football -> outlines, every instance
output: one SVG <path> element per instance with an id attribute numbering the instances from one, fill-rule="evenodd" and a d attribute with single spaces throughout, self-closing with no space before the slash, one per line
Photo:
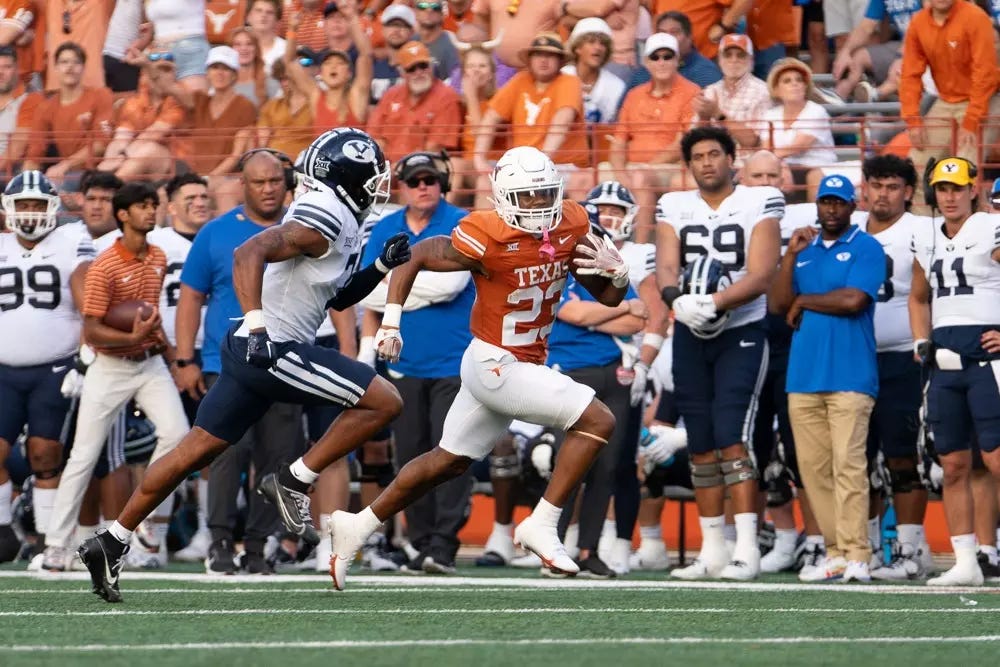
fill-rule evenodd
<path id="1" fill-rule="evenodd" d="M 586 247 L 596 251 L 596 249 L 591 241 L 590 237 L 585 235 L 578 238 L 571 255 L 571 267 L 575 268 L 577 266 L 576 261 L 578 259 L 590 259 L 591 257 L 580 251 L 581 247 Z"/>
<path id="2" fill-rule="evenodd" d="M 596 275 L 575 275 L 578 282 L 591 294 L 600 293 L 607 286 L 607 279 Z M 572 251 L 570 263 L 570 269 L 573 270 L 577 268 L 576 259 L 591 259 L 591 257 L 580 251 L 581 247 L 596 249 L 588 236 L 582 236 L 577 241 Z"/>
<path id="3" fill-rule="evenodd" d="M 120 331 L 127 332 L 132 331 L 136 312 L 141 309 L 143 319 L 149 318 L 153 311 L 153 306 L 142 300 L 135 299 L 116 304 L 110 308 L 103 319 L 104 324 Z"/>

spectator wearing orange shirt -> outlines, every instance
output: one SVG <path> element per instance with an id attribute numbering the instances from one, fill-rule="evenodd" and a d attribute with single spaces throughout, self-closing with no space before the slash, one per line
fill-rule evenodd
<path id="1" fill-rule="evenodd" d="M 53 90 L 59 87 L 60 69 L 56 62 L 56 54 L 61 46 L 66 43 L 78 44 L 90 57 L 86 59 L 85 66 L 82 76 L 82 84 L 89 88 L 96 89 L 105 85 L 105 79 L 103 63 L 101 56 L 114 6 L 116 0 L 64 0 L 60 2 L 48 2 L 45 14 L 45 37 L 44 41 L 48 51 L 48 64 L 45 90 Z"/>
<path id="2" fill-rule="evenodd" d="M 87 56 L 80 45 L 68 41 L 59 46 L 54 55 L 58 90 L 37 108 L 24 169 L 41 169 L 44 161 L 50 164 L 45 171 L 47 178 L 61 185 L 63 190 L 69 189 L 65 182 L 68 173 L 89 166 L 95 158 L 102 155 L 110 135 L 113 98 L 111 91 L 105 87 L 91 88 L 82 84 Z"/>
<path id="3" fill-rule="evenodd" d="M 462 115 L 460 99 L 457 93 L 433 75 L 432 58 L 426 46 L 418 42 L 409 42 L 398 52 L 397 59 L 403 81 L 387 91 L 370 115 L 367 131 L 379 144 L 389 160 L 395 162 L 408 153 L 421 151 L 438 152 L 443 149 L 454 151 L 460 144 Z"/>
<path id="4" fill-rule="evenodd" d="M 284 0 L 283 14 L 290 23 L 291 16 L 299 15 L 299 27 L 295 30 L 299 44 L 317 52 L 327 48 L 327 39 L 324 28 L 324 5 L 323 0 Z M 283 21 L 279 26 L 278 34 L 284 34 L 288 31 Z"/>
<path id="5" fill-rule="evenodd" d="M 172 174 L 174 162 L 169 142 L 173 132 L 187 124 L 188 111 L 179 100 L 190 106 L 194 97 L 176 80 L 176 66 L 169 52 L 154 52 L 147 57 L 128 61 L 142 66 L 145 81 L 141 81 L 138 93 L 125 101 L 119 113 L 118 123 L 113 139 L 106 149 L 103 161 L 98 166 L 99 170 L 112 172 L 123 181 L 139 179 L 154 181 L 167 178 Z"/>
<path id="6" fill-rule="evenodd" d="M 443 21 L 443 30 L 456 33 L 462 24 L 474 22 L 474 15 L 471 10 L 472 0 L 447 0 L 446 6 L 446 10 Z"/>
<path id="7" fill-rule="evenodd" d="M 1 46 L 0 51 L 0 153 L 5 159 L 4 165 L 10 169 L 24 157 L 28 143 L 28 134 L 37 115 L 37 109 L 45 98 L 39 93 L 27 93 L 23 85 L 19 80 L 18 53 L 12 46 Z"/>
<path id="8" fill-rule="evenodd" d="M 40 24 L 38 8 L 32 0 L 0 0 L 0 47 L 10 46 L 17 49 L 20 72 L 23 81 L 33 72 L 43 70 L 43 63 L 35 64 L 35 55 L 38 50 L 36 40 L 36 33 Z M 38 34 L 37 41 L 44 44 L 44 37 Z"/>
<path id="9" fill-rule="evenodd" d="M 1000 107 L 996 93 L 1000 80 L 991 18 L 974 3 L 957 0 L 929 0 L 925 8 L 914 14 L 904 38 L 903 68 L 899 88 L 902 116 L 907 122 L 913 147 L 911 157 L 920 169 L 932 157 L 951 155 L 952 131 L 950 123 L 923 124 L 919 110 L 923 87 L 921 77 L 928 66 L 938 90 L 938 98 L 926 113 L 929 118 L 957 120 L 960 124 L 957 137 L 957 155 L 979 163 L 978 146 L 995 144 L 998 129 L 995 123 L 981 128 L 983 117 L 1000 115 Z"/>
<path id="10" fill-rule="evenodd" d="M 298 87 L 295 82 L 288 74 L 283 60 L 277 60 L 272 67 L 272 77 L 280 84 L 282 91 L 281 96 L 268 100 L 260 110 L 257 133 L 257 145 L 271 148 L 290 156 L 295 156 L 306 149 L 314 137 L 313 107 L 310 103 L 309 95 Z"/>
<path id="11" fill-rule="evenodd" d="M 753 75 L 764 81 L 772 65 L 786 56 L 787 47 L 797 50 L 801 40 L 800 21 L 796 17 L 797 12 L 801 16 L 801 9 L 793 6 L 793 0 L 755 0 L 751 9 L 747 16 L 747 35 L 756 47 Z"/>
<path id="12" fill-rule="evenodd" d="M 667 11 L 681 11 L 690 19 L 692 27 L 691 36 L 698 51 L 707 58 L 714 59 L 717 55 L 719 43 L 724 35 L 735 32 L 740 21 L 744 19 L 751 7 L 753 0 L 654 0 L 652 15 L 658 16 Z M 842 2 L 845 0 L 831 0 L 835 2 Z"/>
<path id="13" fill-rule="evenodd" d="M 545 32 L 538 34 L 527 49 L 522 52 L 522 60 L 528 68 L 518 73 L 500 89 L 492 99 L 482 122 L 475 146 L 475 164 L 478 172 L 485 173 L 492 169 L 485 156 L 493 142 L 497 126 L 502 121 L 510 124 L 512 147 L 532 146 L 549 155 L 560 170 L 569 176 L 568 191 L 574 196 L 590 186 L 591 174 L 577 169 L 589 166 L 590 156 L 585 133 L 582 127 L 584 117 L 582 86 L 578 77 L 560 72 L 568 57 L 562 42 L 557 34 Z"/>
<path id="14" fill-rule="evenodd" d="M 635 194 L 639 208 L 637 222 L 644 235 L 652 228 L 656 199 L 671 185 L 671 180 L 679 174 L 682 155 L 680 145 L 682 134 L 689 125 L 694 114 L 694 102 L 701 92 L 701 88 L 679 75 L 679 47 L 676 37 L 667 33 L 656 33 L 646 40 L 644 48 L 644 63 L 651 76 L 651 80 L 634 88 L 627 94 L 620 110 L 610 149 L 609 159 L 617 180 L 627 184 Z"/>

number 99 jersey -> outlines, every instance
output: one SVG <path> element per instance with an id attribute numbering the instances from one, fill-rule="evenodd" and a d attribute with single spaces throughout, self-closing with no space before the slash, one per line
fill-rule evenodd
<path id="1" fill-rule="evenodd" d="M 669 224 L 676 232 L 680 245 L 680 271 L 703 254 L 719 260 L 725 265 L 734 283 L 746 275 L 746 260 L 754 228 L 761 221 L 768 218 L 783 219 L 785 204 L 784 196 L 778 189 L 766 186 L 752 187 L 738 185 L 715 211 L 708 205 L 697 190 L 673 192 L 662 195 L 657 204 L 656 219 L 658 223 Z M 766 296 L 762 295 L 750 302 L 734 309 L 724 329 L 731 329 L 763 319 L 766 313 Z"/>
<path id="2" fill-rule="evenodd" d="M 21 245 L 14 233 L 0 233 L 0 364 L 19 367 L 47 364 L 73 355 L 79 347 L 82 323 L 70 289 L 70 276 L 81 263 L 95 259 L 95 249 L 83 225 L 71 223 L 54 229 L 30 250 Z"/>

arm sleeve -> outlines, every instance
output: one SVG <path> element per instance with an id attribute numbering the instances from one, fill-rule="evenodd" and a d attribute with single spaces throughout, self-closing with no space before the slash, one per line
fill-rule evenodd
<path id="1" fill-rule="evenodd" d="M 330 247 L 337 242 L 342 228 L 341 222 L 334 216 L 321 207 L 321 203 L 310 197 L 312 193 L 308 193 L 295 201 L 287 214 L 287 219 L 293 219 L 299 223 L 318 231 L 328 240 Z"/>
<path id="2" fill-rule="evenodd" d="M 854 261 L 848 274 L 845 287 L 858 289 L 866 293 L 873 301 L 877 300 L 879 289 L 885 280 L 886 269 L 885 254 L 880 244 L 871 237 L 867 237 L 864 242 L 858 244 L 857 256 Z"/>
<path id="3" fill-rule="evenodd" d="M 136 132 L 138 129 L 134 120 L 137 115 L 133 113 L 133 109 L 139 98 L 133 97 L 126 100 L 122 106 L 118 114 L 118 119 L 117 128 Z"/>
<path id="4" fill-rule="evenodd" d="M 676 206 L 675 197 L 672 197 L 670 193 L 666 193 L 659 198 L 656 205 L 654 220 L 657 223 L 663 223 L 671 225 L 677 231 L 677 226 L 673 219 L 672 213 L 676 211 Z"/>

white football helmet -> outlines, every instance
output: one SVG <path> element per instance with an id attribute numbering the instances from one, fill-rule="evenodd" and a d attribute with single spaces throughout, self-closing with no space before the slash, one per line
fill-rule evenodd
<path id="1" fill-rule="evenodd" d="M 54 186 L 42 172 L 34 170 L 23 172 L 12 179 L 5 189 L 1 198 L 7 227 L 19 236 L 29 241 L 40 239 L 57 227 L 57 215 L 60 208 L 60 198 Z M 16 201 L 38 200 L 46 203 L 46 210 L 35 212 L 17 212 Z"/>
<path id="2" fill-rule="evenodd" d="M 490 178 L 493 191 L 493 203 L 498 214 L 505 223 L 513 227 L 533 234 L 554 229 L 561 222 L 564 182 L 551 159 L 534 147 L 524 146 L 510 149 L 498 161 Z"/>

